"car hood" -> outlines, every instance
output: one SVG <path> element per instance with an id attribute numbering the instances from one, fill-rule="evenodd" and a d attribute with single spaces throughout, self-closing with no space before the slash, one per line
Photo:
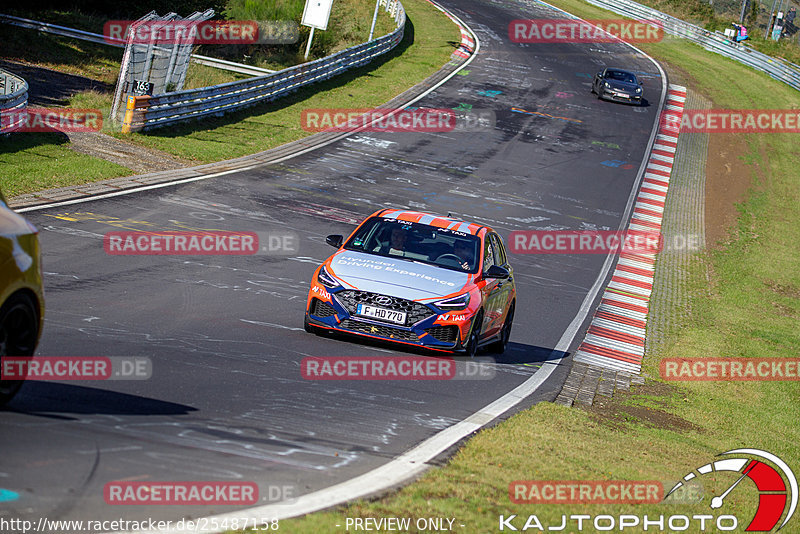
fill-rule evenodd
<path id="1" fill-rule="evenodd" d="M 629 83 L 616 80 L 606 80 L 612 89 L 619 91 L 623 91 L 627 92 L 634 93 L 639 86 L 638 84 L 634 83 Z"/>
<path id="2" fill-rule="evenodd" d="M 343 250 L 330 257 L 328 271 L 341 280 L 346 288 L 355 288 L 359 290 L 390 295 L 410 300 L 417 300 L 443 297 L 461 290 L 468 282 L 470 275 L 421 263 L 349 250 Z"/>

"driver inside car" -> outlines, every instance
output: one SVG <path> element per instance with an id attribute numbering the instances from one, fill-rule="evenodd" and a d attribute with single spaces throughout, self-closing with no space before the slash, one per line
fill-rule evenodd
<path id="1" fill-rule="evenodd" d="M 391 255 L 404 256 L 406 255 L 406 244 L 408 240 L 408 231 L 401 227 L 394 227 L 391 231 L 389 242 L 376 246 L 374 251 L 378 252 L 387 253 Z"/>
<path id="2" fill-rule="evenodd" d="M 456 240 L 454 244 L 454 253 L 461 261 L 461 267 L 465 270 L 470 270 L 474 263 L 474 248 L 469 242 L 462 240 Z"/>

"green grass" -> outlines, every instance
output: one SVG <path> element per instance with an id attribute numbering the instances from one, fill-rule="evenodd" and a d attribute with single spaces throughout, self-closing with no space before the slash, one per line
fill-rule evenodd
<path id="1" fill-rule="evenodd" d="M 0 188 L 8 200 L 18 195 L 46 189 L 86 183 L 117 176 L 124 176 L 133 174 L 131 170 L 113 163 L 76 152 L 66 147 L 68 141 L 62 133 L 16 133 L 0 141 L 0 167 L 3 171 L 0 175 Z"/>
<path id="2" fill-rule="evenodd" d="M 529 513 L 537 515 L 544 527 L 560 525 L 562 514 L 634 514 L 638 515 L 707 514 L 710 496 L 721 494 L 737 478 L 723 474 L 702 478 L 706 499 L 696 504 L 588 505 L 512 504 L 507 491 L 513 480 L 574 480 L 617 479 L 675 481 L 692 469 L 715 459 L 718 453 L 738 447 L 760 448 L 777 454 L 798 472 L 800 465 L 800 426 L 797 418 L 800 390 L 796 382 L 662 382 L 657 376 L 660 357 L 800 357 L 800 245 L 800 182 L 796 179 L 797 138 L 790 134 L 745 135 L 750 150 L 736 161 L 754 174 L 754 190 L 739 207 L 739 220 L 725 245 L 697 256 L 689 272 L 690 311 L 681 328 L 674 328 L 669 338 L 658 347 L 658 357 L 645 360 L 643 373 L 651 379 L 628 395 L 617 395 L 608 408 L 576 409 L 543 402 L 474 437 L 443 467 L 430 470 L 420 480 L 381 498 L 281 522 L 281 530 L 297 533 L 329 531 L 349 517 L 452 517 L 465 526 L 459 532 L 497 532 L 499 515 L 518 514 L 515 524 L 520 529 Z M 669 40 L 641 47 L 666 64 L 674 78 L 713 99 L 715 108 L 753 108 L 800 107 L 800 95 L 787 86 L 684 41 Z M 755 491 L 752 484 L 743 484 L 725 500 L 724 513 L 737 515 L 742 531 L 754 513 Z M 609 17 L 608 13 L 573 0 L 559 0 L 550 3 L 588 19 Z M 800 532 L 797 516 L 783 531 Z M 565 531 L 578 531 L 573 521 Z"/>

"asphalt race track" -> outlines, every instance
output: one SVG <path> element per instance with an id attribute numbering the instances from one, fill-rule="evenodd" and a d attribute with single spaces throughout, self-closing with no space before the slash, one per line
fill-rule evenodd
<path id="1" fill-rule="evenodd" d="M 521 229 L 618 229 L 657 116 L 662 80 L 654 63 L 622 44 L 513 44 L 508 37 L 508 22 L 518 18 L 563 18 L 538 3 L 449 0 L 443 3 L 477 32 L 481 53 L 467 68 L 414 106 L 492 112 L 497 124 L 470 132 L 408 133 L 363 132 L 286 162 L 182 185 L 25 213 L 41 232 L 47 304 L 45 327 L 38 356 L 144 356 L 153 362 L 150 380 L 28 382 L 2 415 L 0 486 L 20 496 L 2 506 L 10 516 L 31 519 L 159 518 L 172 520 L 235 511 L 225 506 L 111 506 L 104 503 L 103 485 L 116 480 L 215 480 L 256 482 L 263 502 L 283 498 L 269 488 L 288 487 L 294 497 L 364 474 L 485 406 L 537 373 L 542 362 L 562 357 L 553 350 L 597 278 L 606 257 L 599 255 L 513 255 L 519 299 L 509 349 L 493 366 L 492 379 L 436 381 L 310 381 L 302 378 L 299 363 L 306 356 L 349 356 L 406 354 L 386 347 L 304 333 L 303 314 L 312 270 L 334 250 L 323 242 L 328 233 L 349 233 L 362 218 L 381 207 L 403 207 L 457 216 L 494 227 L 502 236 Z M 112 256 L 104 253 L 102 237 L 109 231 L 191 229 L 292 232 L 299 237 L 299 251 L 285 256 Z M 640 74 L 648 103 L 640 107 L 600 101 L 590 92 L 591 76 L 606 64 L 623 66 Z M 570 366 L 568 354 L 550 378 L 518 408 L 555 398 Z"/>

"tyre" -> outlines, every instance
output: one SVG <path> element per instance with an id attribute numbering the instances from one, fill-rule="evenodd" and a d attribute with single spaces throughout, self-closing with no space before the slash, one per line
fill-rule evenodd
<path id="1" fill-rule="evenodd" d="M 0 308 L 0 358 L 7 356 L 32 356 L 35 352 L 39 331 L 39 317 L 34 303 L 30 297 L 24 294 L 18 293 L 11 296 Z M 23 380 L 0 380 L 0 407 L 10 401 L 22 386 Z"/>
<path id="2" fill-rule="evenodd" d="M 493 342 L 491 346 L 491 350 L 499 354 L 503 354 L 507 348 L 513 323 L 515 307 L 515 302 L 512 302 L 503 325 L 501 332 L 497 341 Z"/>
<path id="3" fill-rule="evenodd" d="M 465 355 L 473 359 L 477 355 L 479 340 L 480 342 L 480 331 L 482 327 L 483 315 L 482 310 L 476 317 L 471 329 L 465 349 Z"/>

